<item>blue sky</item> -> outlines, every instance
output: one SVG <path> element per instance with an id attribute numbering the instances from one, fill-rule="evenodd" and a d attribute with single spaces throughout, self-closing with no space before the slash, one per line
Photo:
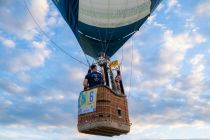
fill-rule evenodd
<path id="1" fill-rule="evenodd" d="M 79 93 L 82 89 L 82 85 L 83 79 L 87 71 L 87 67 L 70 58 L 54 47 L 50 40 L 54 41 L 72 56 L 86 63 L 84 55 L 70 29 L 64 21 L 51 1 L 43 0 L 33 0 L 27 1 L 30 10 L 41 27 L 48 35 L 50 39 L 43 35 L 32 19 L 25 6 L 23 0 L 0 0 L 0 114 L 0 140 L 69 140 L 73 139 L 78 140 L 101 140 L 114 139 L 135 140 L 157 138 L 168 138 L 172 139 L 181 138 L 210 138 L 210 76 L 210 36 L 209 32 L 210 28 L 210 0 L 192 0 L 188 1 L 180 0 L 164 0 L 162 3 L 141 28 L 139 32 L 126 43 L 116 54 L 112 59 L 119 59 L 122 63 L 123 80 L 128 97 L 130 118 L 132 125 L 130 133 L 119 137 L 108 138 L 104 137 L 85 135 L 77 132 L 77 101 Z M 131 77 L 131 61 L 132 51 L 134 57 Z M 130 77 L 132 78 L 132 85 L 130 89 Z M 93 60 L 88 56 L 89 62 Z"/>

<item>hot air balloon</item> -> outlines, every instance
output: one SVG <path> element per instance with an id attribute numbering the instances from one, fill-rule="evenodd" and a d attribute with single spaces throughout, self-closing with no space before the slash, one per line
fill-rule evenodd
<path id="1" fill-rule="evenodd" d="M 128 113 L 127 99 L 123 89 L 122 82 L 121 85 L 121 94 L 117 94 L 115 88 L 113 78 L 112 67 L 116 67 L 117 61 L 112 62 L 109 60 L 123 45 L 131 37 L 135 34 L 160 3 L 163 0 L 52 0 L 73 32 L 83 51 L 86 54 L 97 60 L 98 65 L 102 67 L 105 74 L 105 85 L 101 85 L 81 92 L 79 98 L 78 130 L 83 133 L 99 135 L 110 136 L 125 134 L 130 131 L 130 123 Z"/>

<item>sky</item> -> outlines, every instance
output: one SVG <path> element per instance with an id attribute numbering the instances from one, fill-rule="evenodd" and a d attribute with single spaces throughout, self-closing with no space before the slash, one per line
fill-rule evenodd
<path id="1" fill-rule="evenodd" d="M 118 59 L 121 63 L 123 81 L 128 100 L 130 119 L 132 126 L 129 134 L 110 138 L 99 136 L 95 136 L 82 134 L 77 131 L 77 104 L 78 96 L 83 87 L 82 84 L 84 77 L 87 72 L 87 67 L 62 52 L 53 45 L 52 41 L 56 43 L 70 55 L 85 63 L 87 63 L 84 55 L 72 32 L 61 16 L 56 8 L 50 0 L 27 0 L 26 4 L 41 28 L 42 32 L 37 26 L 27 10 L 23 0 L 0 0 L 0 140 L 107 140 L 111 139 L 116 140 L 168 139 L 210 138 L 210 45 L 210 0 L 164 0 L 140 29 L 113 57 L 112 60 Z M 43 33 L 43 30 L 47 34 L 47 38 Z M 88 61 L 93 61 L 89 56 Z"/>

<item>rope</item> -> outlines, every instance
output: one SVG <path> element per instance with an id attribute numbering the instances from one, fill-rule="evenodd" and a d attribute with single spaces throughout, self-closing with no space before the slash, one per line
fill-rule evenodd
<path id="1" fill-rule="evenodd" d="M 28 12 L 32 18 L 34 22 L 39 29 L 42 33 L 42 34 L 48 38 L 50 42 L 54 45 L 54 47 L 58 49 L 62 52 L 68 56 L 72 59 L 73 59 L 81 64 L 82 64 L 86 66 L 88 66 L 88 65 L 78 59 L 74 57 L 68 53 L 62 48 L 59 46 L 52 40 L 50 38 L 47 34 L 47 33 L 44 32 L 44 31 L 36 20 L 31 12 L 28 7 L 28 6 L 26 2 L 26 0 L 24 0 L 24 4 Z"/>
<path id="2" fill-rule="evenodd" d="M 132 81 L 133 67 L 133 36 L 131 37 L 132 45 L 132 55 L 131 64 L 130 68 L 131 66 L 130 75 L 130 80 L 129 85 L 128 98 L 129 100 L 130 94 L 130 93 L 132 85 Z M 138 31 L 135 31 L 136 27 L 138 26 L 138 22 L 137 21 L 133 30 L 133 32 L 135 32 L 133 35 Z M 138 3 L 138 0 L 135 1 Z"/>
<path id="3" fill-rule="evenodd" d="M 84 53 L 86 60 L 89 66 L 89 69 L 91 65 L 88 59 L 86 54 Z"/>
<path id="4" fill-rule="evenodd" d="M 89 66 L 90 69 L 90 63 L 88 59 L 86 53 L 85 55 L 86 50 L 86 46 L 84 44 L 82 39 L 80 38 L 81 45 L 84 46 L 85 52 L 83 52 L 84 55 L 87 62 Z"/>
<path id="5" fill-rule="evenodd" d="M 130 97 L 130 93 L 132 84 L 132 80 L 133 68 L 133 36 L 132 39 L 132 52 L 131 63 L 130 68 L 131 66 L 130 75 L 130 81 L 129 85 L 128 98 Z"/>

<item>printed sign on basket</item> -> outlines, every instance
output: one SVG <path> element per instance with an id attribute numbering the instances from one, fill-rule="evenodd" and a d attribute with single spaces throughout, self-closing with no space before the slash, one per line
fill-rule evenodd
<path id="1" fill-rule="evenodd" d="M 78 105 L 78 113 L 79 115 L 87 113 L 96 111 L 96 103 L 97 91 L 97 87 L 96 89 L 92 89 L 87 91 L 83 91 L 80 93 Z"/>

